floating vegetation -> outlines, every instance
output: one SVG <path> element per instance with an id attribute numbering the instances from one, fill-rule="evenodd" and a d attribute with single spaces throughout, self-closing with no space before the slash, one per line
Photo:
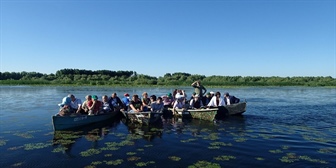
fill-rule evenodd
<path id="1" fill-rule="evenodd" d="M 285 150 L 289 149 L 291 147 L 287 146 L 281 146 L 282 149 Z"/>
<path id="2" fill-rule="evenodd" d="M 0 139 L 0 146 L 3 146 L 7 144 L 5 143 L 9 140 Z"/>
<path id="3" fill-rule="evenodd" d="M 129 161 L 136 161 L 141 159 L 141 157 L 132 156 L 126 159 Z"/>
<path id="4" fill-rule="evenodd" d="M 174 156 L 169 156 L 168 158 L 173 161 L 180 161 L 182 159 L 180 157 Z"/>
<path id="5" fill-rule="evenodd" d="M 327 163 L 329 162 L 318 159 L 313 159 L 308 156 L 301 156 L 299 157 L 301 160 L 305 160 L 311 162 L 320 163 L 325 164 L 329 164 Z"/>
<path id="6" fill-rule="evenodd" d="M 16 146 L 18 147 L 13 147 L 6 149 L 12 151 L 13 150 L 17 150 L 25 147 L 23 146 Z"/>
<path id="7" fill-rule="evenodd" d="M 24 147 L 25 150 L 32 150 L 45 148 L 51 146 L 51 143 L 28 143 L 30 144 L 25 144 Z"/>
<path id="8" fill-rule="evenodd" d="M 21 162 L 13 164 L 12 163 L 11 167 L 17 167 L 22 166 L 24 162 Z"/>
<path id="9" fill-rule="evenodd" d="M 183 140 L 179 140 L 184 143 L 195 141 L 198 139 L 191 138 L 192 139 Z"/>
<path id="10" fill-rule="evenodd" d="M 218 131 L 225 131 L 225 128 L 219 128 Z"/>
<path id="11" fill-rule="evenodd" d="M 151 143 L 150 145 L 147 145 L 143 146 L 148 148 L 149 147 L 153 147 L 153 145 Z"/>
<path id="12" fill-rule="evenodd" d="M 61 146 L 58 147 L 54 149 L 53 150 L 52 152 L 54 153 L 63 152 L 63 151 L 68 149 L 68 148 Z"/>
<path id="13" fill-rule="evenodd" d="M 286 156 L 284 156 L 281 158 L 280 159 L 281 162 L 288 163 L 292 163 L 299 160 L 299 157 L 294 153 L 287 153 Z"/>
<path id="14" fill-rule="evenodd" d="M 244 138 L 235 138 L 233 139 L 237 142 L 244 142 L 248 139 Z"/>
<path id="15" fill-rule="evenodd" d="M 208 149 L 220 149 L 220 146 L 209 146 Z"/>
<path id="16" fill-rule="evenodd" d="M 86 157 L 94 155 L 101 153 L 101 151 L 97 149 L 88 149 L 88 150 L 81 152 L 80 153 L 81 156 Z"/>
<path id="17" fill-rule="evenodd" d="M 234 156 L 223 155 L 221 156 L 214 157 L 214 160 L 221 161 L 228 161 L 232 159 L 236 159 L 236 157 Z"/>
<path id="18" fill-rule="evenodd" d="M 283 151 L 279 149 L 275 149 L 277 150 L 269 150 L 270 153 L 283 153 Z"/>
<path id="19" fill-rule="evenodd" d="M 321 153 L 328 154 L 335 153 L 336 152 L 336 148 L 321 148 L 323 149 L 319 149 L 318 152 Z"/>
<path id="20" fill-rule="evenodd" d="M 204 168 L 202 167 L 211 168 L 220 168 L 221 166 L 217 163 L 213 163 L 205 161 L 199 161 L 193 165 L 187 167 L 190 168 Z"/>
<path id="21" fill-rule="evenodd" d="M 212 133 L 207 136 L 202 139 L 206 139 L 207 141 L 207 139 L 214 140 L 218 140 L 219 139 L 218 135 L 220 134 L 216 133 Z"/>
<path id="22" fill-rule="evenodd" d="M 261 157 L 257 157 L 254 159 L 261 161 L 265 160 L 265 159 Z"/>
<path id="23" fill-rule="evenodd" d="M 121 159 L 116 159 L 118 160 L 105 161 L 104 160 L 105 164 L 110 165 L 114 165 L 115 166 L 119 165 L 123 163 L 123 160 Z"/>
<path id="24" fill-rule="evenodd" d="M 19 136 L 20 137 L 30 139 L 28 138 L 33 138 L 35 137 L 31 134 L 27 133 L 15 133 L 12 135 Z"/>
<path id="25" fill-rule="evenodd" d="M 154 161 L 151 161 L 147 162 L 140 162 L 136 163 L 136 166 L 141 167 L 148 166 L 150 164 L 155 164 L 155 162 Z"/>
<path id="26" fill-rule="evenodd" d="M 96 162 L 92 162 L 91 165 L 99 165 L 103 163 L 102 161 L 94 161 Z"/>
<path id="27" fill-rule="evenodd" d="M 136 155 L 136 152 L 127 152 L 126 155 Z"/>
<path id="28" fill-rule="evenodd" d="M 138 151 L 144 151 L 144 149 L 140 148 L 138 149 L 136 150 Z"/>
<path id="29" fill-rule="evenodd" d="M 112 157 L 112 154 L 105 154 L 104 157 Z"/>

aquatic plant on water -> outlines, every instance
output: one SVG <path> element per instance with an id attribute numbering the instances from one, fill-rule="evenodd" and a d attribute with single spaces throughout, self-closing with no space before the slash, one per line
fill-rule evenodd
<path id="1" fill-rule="evenodd" d="M 88 149 L 88 150 L 81 152 L 80 153 L 81 156 L 84 157 L 88 157 L 93 155 L 97 155 L 97 154 L 101 153 L 101 150 L 95 149 Z"/>
<path id="2" fill-rule="evenodd" d="M 214 157 L 214 160 L 221 161 L 228 161 L 234 159 L 236 159 L 236 157 L 234 156 L 223 155 L 221 156 Z"/>
<path id="3" fill-rule="evenodd" d="M 180 161 L 182 159 L 180 157 L 174 156 L 169 156 L 168 158 L 173 161 Z"/>
<path id="4" fill-rule="evenodd" d="M 48 147 L 52 145 L 51 143 L 30 143 L 28 144 L 24 144 L 24 149 L 27 150 L 31 150 L 40 149 Z"/>
<path id="5" fill-rule="evenodd" d="M 218 168 L 222 167 L 217 163 L 215 163 L 204 161 L 199 161 L 194 164 L 187 167 L 190 168 L 204 168 L 202 167 L 211 168 Z"/>
<path id="6" fill-rule="evenodd" d="M 116 159 L 118 160 L 104 161 L 106 165 L 111 165 L 116 166 L 122 164 L 124 162 L 123 159 Z"/>

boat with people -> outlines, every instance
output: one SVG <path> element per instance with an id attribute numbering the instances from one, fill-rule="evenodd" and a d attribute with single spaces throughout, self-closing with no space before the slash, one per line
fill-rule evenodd
<path id="1" fill-rule="evenodd" d="M 120 111 L 116 111 L 112 112 L 94 115 L 79 115 L 75 114 L 63 116 L 59 116 L 59 115 L 52 116 L 53 129 L 56 130 L 63 130 L 72 128 L 79 127 L 83 126 L 100 122 L 111 119 L 116 116 L 119 112 Z"/>
<path id="2" fill-rule="evenodd" d="M 239 115 L 243 114 L 246 110 L 247 103 L 245 102 L 241 102 L 239 103 L 238 103 L 230 105 L 221 106 L 214 108 L 208 108 L 190 109 L 176 109 L 174 110 L 178 112 L 174 115 L 178 117 L 188 118 L 190 117 L 196 119 L 212 121 L 216 119 L 219 119 L 225 116 Z"/>

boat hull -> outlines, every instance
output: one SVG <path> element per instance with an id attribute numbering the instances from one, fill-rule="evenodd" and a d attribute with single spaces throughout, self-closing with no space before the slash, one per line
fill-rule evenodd
<path id="1" fill-rule="evenodd" d="M 112 118 L 116 116 L 119 112 L 110 112 L 112 113 L 108 113 L 96 115 L 83 115 L 65 116 L 52 116 L 52 121 L 54 130 L 65 130 L 67 129 L 79 127 L 95 123 L 107 120 Z"/>
<path id="2" fill-rule="evenodd" d="M 128 120 L 133 123 L 136 123 L 144 125 L 149 125 L 161 122 L 162 121 L 161 117 L 163 113 L 149 112 L 142 112 L 138 113 L 128 112 L 123 112 L 125 116 L 127 119 Z"/>

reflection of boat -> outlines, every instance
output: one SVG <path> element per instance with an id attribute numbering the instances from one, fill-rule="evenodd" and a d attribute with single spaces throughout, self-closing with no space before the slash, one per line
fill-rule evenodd
<path id="1" fill-rule="evenodd" d="M 78 127 L 65 130 L 56 130 L 54 131 L 53 144 L 54 148 L 53 152 L 61 152 L 73 158 L 73 154 L 71 154 L 71 150 L 74 144 L 81 139 L 85 138 L 88 141 L 92 142 L 94 146 L 96 146 L 98 141 L 108 134 L 111 128 L 116 127 L 120 122 L 120 118 L 116 116 L 116 119 L 111 121 L 112 120 L 106 120 L 101 122 L 83 126 L 84 127 Z"/>
<path id="2" fill-rule="evenodd" d="M 156 137 L 162 138 L 163 130 L 162 125 L 157 125 L 153 126 L 151 125 L 147 125 L 145 126 L 141 124 L 131 123 L 124 123 L 127 125 L 129 133 L 135 134 L 139 136 L 141 136 L 145 139 L 149 141 L 151 141 Z"/>
<path id="3" fill-rule="evenodd" d="M 180 109 L 176 109 L 178 117 L 179 116 L 186 117 L 188 117 L 189 114 L 192 118 L 198 119 L 212 121 L 215 119 L 221 119 L 225 116 L 232 115 L 240 115 L 246 111 L 246 102 L 240 102 L 242 103 L 232 104 L 233 105 L 220 106 L 217 108 L 209 108 L 203 109 L 205 108 L 197 109 L 185 109 L 187 110 Z"/>
<path id="4" fill-rule="evenodd" d="M 161 117 L 163 113 L 153 112 L 137 112 L 139 113 L 131 112 L 123 112 L 124 116 L 125 114 L 126 119 L 132 123 L 137 123 L 145 125 L 155 124 L 156 123 L 160 123 L 162 121 Z"/>
<path id="5" fill-rule="evenodd" d="M 95 123 L 110 119 L 116 116 L 119 112 L 109 112 L 111 113 L 107 113 L 96 115 L 79 115 L 61 116 L 52 116 L 52 118 L 53 126 L 54 130 L 63 130 L 78 127 Z"/>

